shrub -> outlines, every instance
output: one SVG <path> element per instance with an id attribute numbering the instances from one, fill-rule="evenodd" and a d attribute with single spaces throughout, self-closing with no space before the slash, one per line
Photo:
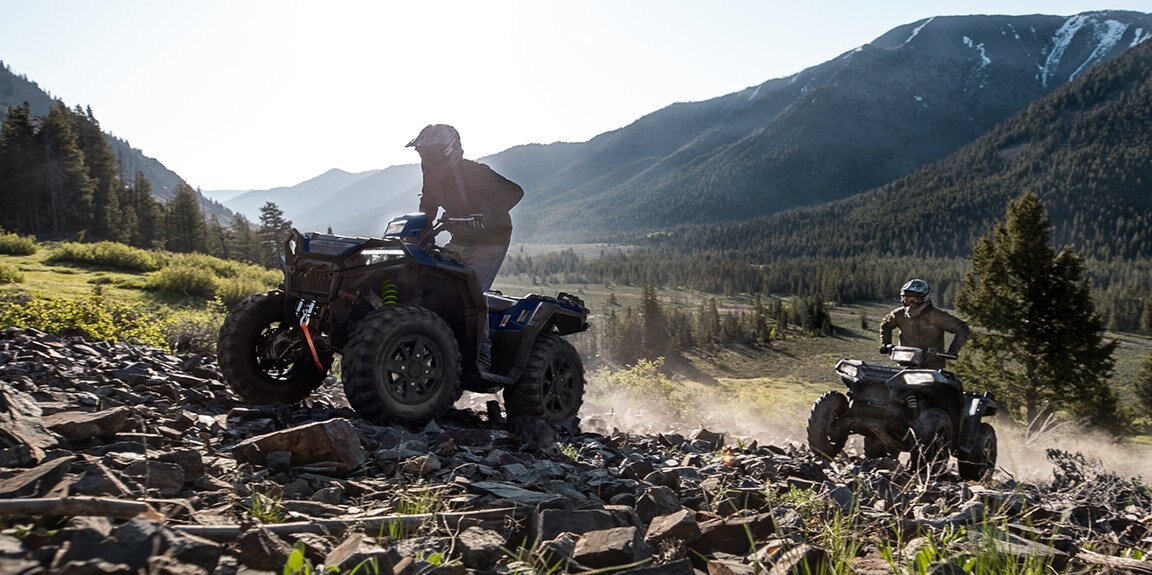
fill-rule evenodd
<path id="1" fill-rule="evenodd" d="M 249 264 L 219 258 L 199 253 L 176 253 L 167 255 L 162 263 L 168 267 L 197 267 L 210 270 L 213 276 L 220 277 L 234 277 L 242 272 Z"/>
<path id="2" fill-rule="evenodd" d="M 2 232 L 0 235 L 0 254 L 13 255 L 31 255 L 36 253 L 37 249 L 37 245 L 34 238 L 30 236 L 20 236 L 14 233 Z"/>
<path id="3" fill-rule="evenodd" d="M 21 283 L 24 279 L 23 273 L 16 267 L 4 264 L 0 264 L 0 284 L 13 283 Z"/>
<path id="4" fill-rule="evenodd" d="M 181 263 L 167 266 L 151 274 L 145 282 L 144 287 L 150 290 L 185 295 L 191 297 L 208 299 L 215 295 L 217 287 L 217 280 L 210 268 L 193 265 L 189 263 Z"/>
<path id="5" fill-rule="evenodd" d="M 654 360 L 640 359 L 634 364 L 615 371 L 604 366 L 594 372 L 593 377 L 599 382 L 589 393 L 590 398 L 606 401 L 612 401 L 614 397 L 623 397 L 656 411 L 667 410 L 669 416 L 680 418 L 690 411 L 691 399 L 682 387 L 662 372 L 665 358 L 659 357 Z"/>
<path id="6" fill-rule="evenodd" d="M 249 295 L 266 292 L 276 287 L 283 276 L 279 271 L 270 270 L 257 266 L 249 265 L 234 277 L 223 278 L 218 281 L 216 294 L 226 307 L 230 308 Z"/>
<path id="7" fill-rule="evenodd" d="M 216 355 L 216 343 L 226 312 L 223 302 L 217 297 L 203 310 L 183 310 L 172 313 L 163 329 L 164 337 L 174 351 L 212 355 Z"/>
<path id="8" fill-rule="evenodd" d="M 68 242 L 55 245 L 51 254 L 45 261 L 49 263 L 70 263 L 133 272 L 146 272 L 160 269 L 161 265 L 160 259 L 155 253 L 113 242 L 100 242 L 87 244 Z"/>
<path id="9" fill-rule="evenodd" d="M 19 296 L 0 301 L 0 326 L 10 326 L 30 328 L 58 335 L 69 335 L 81 331 L 93 340 L 136 343 L 158 347 L 168 347 L 162 333 L 163 317 L 147 311 L 139 304 L 125 304 L 108 301 L 101 293 L 81 300 L 67 300 Z"/>
<path id="10" fill-rule="evenodd" d="M 200 254 L 172 254 L 165 258 L 165 267 L 150 275 L 143 287 L 150 290 L 207 299 L 218 296 L 228 308 L 251 294 L 264 292 L 274 288 L 282 277 L 280 272 L 245 263 L 226 260 Z"/>

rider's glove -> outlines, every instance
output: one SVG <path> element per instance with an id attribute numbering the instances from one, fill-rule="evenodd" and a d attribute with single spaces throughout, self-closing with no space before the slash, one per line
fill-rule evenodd
<path id="1" fill-rule="evenodd" d="M 888 355 L 891 354 L 893 347 L 891 344 L 882 344 L 879 348 L 879 352 L 884 355 Z"/>
<path id="2" fill-rule="evenodd" d="M 484 220 L 484 214 L 479 213 L 477 214 L 471 214 L 471 220 L 469 224 L 472 228 L 481 229 L 485 227 Z"/>

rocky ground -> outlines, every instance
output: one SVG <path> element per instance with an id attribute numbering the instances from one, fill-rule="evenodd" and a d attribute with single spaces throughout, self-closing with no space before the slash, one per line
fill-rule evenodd
<path id="1" fill-rule="evenodd" d="M 1030 573 L 1152 573 L 1152 493 L 1141 481 L 1110 473 L 1082 454 L 1050 451 L 1054 477 L 1042 483 L 1021 483 L 999 476 L 988 484 L 964 483 L 951 473 L 924 479 L 907 472 L 898 460 L 844 456 L 829 464 L 799 445 L 759 445 L 700 429 L 644 436 L 597 428 L 594 416 L 556 430 L 537 421 L 505 421 L 495 401 L 455 411 L 421 430 L 368 425 L 342 404 L 338 386 L 326 386 L 303 406 L 244 406 L 228 391 L 211 357 L 173 355 L 151 348 L 63 339 L 28 330 L 7 329 L 0 336 L 0 573 L 145 574 L 358 572 L 395 574 L 550 573 L 604 570 L 631 573 L 739 575 L 757 573 L 960 573 L 967 571 Z"/>

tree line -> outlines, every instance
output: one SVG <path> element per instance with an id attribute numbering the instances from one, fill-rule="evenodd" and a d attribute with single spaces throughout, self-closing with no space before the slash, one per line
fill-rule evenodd
<path id="1" fill-rule="evenodd" d="M 671 245 L 606 251 L 592 257 L 583 256 L 570 249 L 539 255 L 510 254 L 501 273 L 527 274 L 541 283 L 565 283 L 634 286 L 652 285 L 661 289 L 688 289 L 704 293 L 728 296 L 743 293 L 790 295 L 835 304 L 895 300 L 897 288 L 912 277 L 924 277 L 933 283 L 935 304 L 953 309 L 964 275 L 969 271 L 969 260 L 960 257 L 942 258 L 861 255 L 848 257 L 786 258 L 767 262 L 716 253 L 686 253 Z M 1086 259 L 1084 265 L 1094 303 L 1109 330 L 1152 335 L 1152 259 L 1109 261 Z"/>
<path id="2" fill-rule="evenodd" d="M 1069 249 L 1056 250 L 1050 244 L 1053 227 L 1038 196 L 1026 193 L 1009 204 L 1005 220 L 979 240 L 967 265 L 961 268 L 959 286 L 951 286 L 957 307 L 975 329 L 955 368 L 966 381 L 978 383 L 980 391 L 992 391 L 1007 415 L 1031 427 L 1048 414 L 1059 414 L 1121 435 L 1132 431 L 1141 414 L 1135 406 L 1126 404 L 1111 380 L 1118 342 L 1104 336 L 1109 320 L 1095 307 L 1083 255 Z M 645 284 L 638 307 L 617 310 L 611 297 L 592 337 L 581 342 L 583 353 L 597 353 L 622 363 L 671 356 L 689 350 L 736 343 L 769 346 L 793 327 L 814 336 L 831 334 L 834 328 L 820 298 L 793 297 L 785 301 L 757 294 L 747 309 L 719 311 L 716 298 L 701 299 L 695 312 L 661 307 L 655 287 Z M 1133 385 L 1133 392 L 1144 407 L 1152 409 L 1152 354 Z M 583 259 L 567 251 L 544 258 L 568 273 L 597 275 L 578 265 Z M 531 259 L 520 256 L 513 259 L 519 268 L 542 272 Z M 867 317 L 861 316 L 861 327 L 867 329 Z"/>
<path id="3" fill-rule="evenodd" d="M 45 240 L 112 241 L 147 249 L 162 249 L 179 253 L 195 252 L 273 267 L 279 266 L 280 246 L 292 224 L 272 201 L 262 207 L 259 226 L 248 221 L 243 215 L 235 214 L 228 223 L 206 217 L 198 191 L 181 181 L 167 203 L 156 199 L 150 182 L 138 171 L 129 183 L 120 175 L 119 162 L 91 110 L 57 103 L 45 117 L 34 116 L 28 103 L 9 109 L 0 126 L 0 206 L 0 229 Z"/>

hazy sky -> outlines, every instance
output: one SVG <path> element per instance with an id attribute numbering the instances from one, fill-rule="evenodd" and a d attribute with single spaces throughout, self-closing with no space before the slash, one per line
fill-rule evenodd
<path id="1" fill-rule="evenodd" d="M 663 0 L 485 1 L 88 0 L 0 0 L 0 60 L 70 106 L 90 106 L 105 131 L 121 137 L 201 189 L 257 189 L 296 184 L 334 167 L 355 172 L 418 161 L 415 153 L 403 146 L 427 123 L 451 123 L 460 130 L 466 157 L 478 158 L 520 144 L 587 140 L 675 102 L 704 100 L 798 72 L 869 42 L 894 27 L 934 15 L 973 14 L 1070 14 L 1105 9 L 1152 11 L 1150 0 L 842 1 Z"/>

